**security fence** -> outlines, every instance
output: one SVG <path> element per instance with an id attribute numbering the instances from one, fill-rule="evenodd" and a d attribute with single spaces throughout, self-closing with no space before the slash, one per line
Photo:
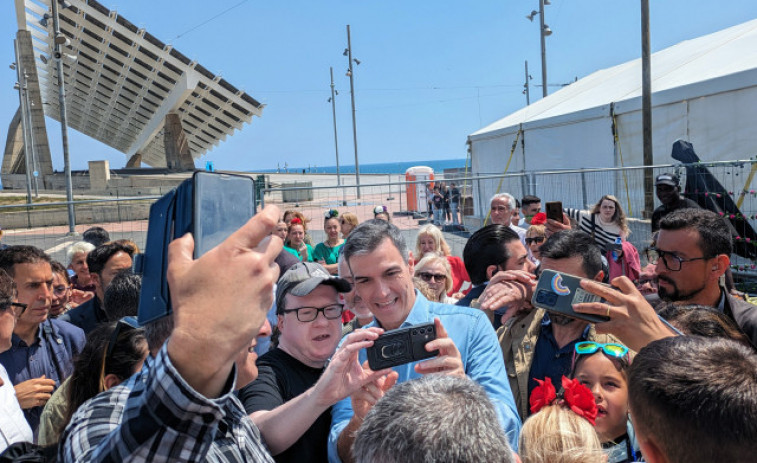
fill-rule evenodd
<path id="1" fill-rule="evenodd" d="M 651 211 L 644 211 L 644 177 L 646 168 L 652 171 L 652 179 L 663 171 L 679 175 L 682 192 L 709 199 L 725 217 L 757 227 L 757 188 L 751 185 L 757 166 L 756 160 L 688 164 L 673 164 L 639 167 L 527 172 L 480 175 L 437 175 L 434 182 L 456 183 L 460 191 L 459 220 L 465 227 L 453 226 L 451 217 L 445 217 L 443 229 L 453 254 L 461 256 L 467 237 L 487 221 L 489 200 L 496 192 L 508 192 L 519 198 L 529 193 L 540 197 L 543 203 L 552 200 L 562 201 L 564 207 L 590 209 L 605 193 L 618 197 L 629 220 L 630 240 L 641 252 L 651 241 L 649 217 Z M 405 234 L 411 249 L 414 247 L 418 229 L 430 221 L 426 192 L 426 181 L 402 181 L 402 175 L 362 175 L 359 191 L 353 176 L 342 175 L 341 185 L 334 185 L 336 177 L 327 175 L 294 177 L 290 175 L 286 181 L 274 182 L 259 175 L 256 187 L 261 204 L 276 204 L 283 210 L 296 209 L 310 220 L 307 230 L 315 244 L 326 238 L 323 229 L 324 213 L 330 209 L 357 214 L 359 221 L 373 218 L 375 209 L 385 207 L 392 220 Z M 65 263 L 65 249 L 79 237 L 68 236 L 66 201 L 0 206 L 0 225 L 4 230 L 2 242 L 6 244 L 32 244 L 48 251 L 57 259 Z M 113 239 L 128 238 L 144 248 L 150 206 L 159 196 L 75 200 L 76 230 L 79 234 L 91 226 L 99 225 L 109 231 Z M 733 256 L 733 268 L 740 273 L 757 276 L 757 240 L 743 227 L 737 230 L 735 241 L 743 249 L 755 249 L 754 253 L 744 253 L 747 257 Z M 728 210 L 727 203 L 734 204 L 736 208 Z"/>

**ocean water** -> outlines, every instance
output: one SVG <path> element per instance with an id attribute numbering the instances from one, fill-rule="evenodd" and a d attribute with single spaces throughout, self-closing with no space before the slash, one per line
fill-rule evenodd
<path id="1" fill-rule="evenodd" d="M 360 164 L 360 174 L 404 174 L 408 168 L 416 166 L 427 166 L 440 173 L 445 169 L 458 168 L 464 168 L 466 160 L 462 159 L 411 161 L 388 163 Z M 306 172 L 313 173 L 336 173 L 336 166 L 315 166 L 301 167 L 289 167 L 288 172 L 302 172 L 303 168 Z M 355 173 L 355 165 L 340 165 L 340 174 L 346 174 Z M 277 172 L 277 168 L 258 171 L 264 173 L 272 172 Z M 285 172 L 283 164 L 280 171 Z"/>

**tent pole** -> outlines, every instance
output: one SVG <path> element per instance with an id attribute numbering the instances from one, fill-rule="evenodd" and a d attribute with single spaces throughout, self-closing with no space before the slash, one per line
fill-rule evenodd
<path id="1" fill-rule="evenodd" d="M 650 41 L 649 6 L 649 0 L 641 0 L 641 26 L 642 48 L 641 56 L 642 66 L 642 115 L 643 137 L 643 162 L 645 166 L 653 165 L 652 125 L 651 82 Z M 654 195 L 653 170 L 650 168 L 644 170 L 644 217 L 650 217 L 654 209 Z"/>

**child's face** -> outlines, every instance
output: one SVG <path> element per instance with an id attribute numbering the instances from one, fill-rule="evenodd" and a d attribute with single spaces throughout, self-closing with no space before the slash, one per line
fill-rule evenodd
<path id="1" fill-rule="evenodd" d="M 595 397 L 598 409 L 595 428 L 602 443 L 609 442 L 626 433 L 626 424 L 628 408 L 628 396 L 627 381 L 612 361 L 600 351 L 583 359 L 576 370 L 575 375 L 579 382 L 589 388 Z"/>

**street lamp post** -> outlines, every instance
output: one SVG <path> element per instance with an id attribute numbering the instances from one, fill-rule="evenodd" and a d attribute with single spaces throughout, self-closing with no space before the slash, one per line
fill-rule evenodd
<path id="1" fill-rule="evenodd" d="M 346 25 L 347 33 L 348 46 L 345 53 L 348 57 L 349 68 L 347 74 L 349 76 L 350 84 L 353 131 L 353 137 L 355 157 L 356 192 L 357 199 L 361 199 L 360 186 L 360 179 L 358 155 L 358 149 L 356 127 L 355 93 L 354 92 L 354 82 L 353 61 L 357 64 L 359 64 L 358 60 L 353 60 L 351 47 L 350 26 Z"/>
<path id="2" fill-rule="evenodd" d="M 333 74 L 333 67 L 330 67 L 330 82 L 331 96 L 328 101 L 332 104 L 333 127 L 334 131 L 335 151 L 336 163 L 337 185 L 341 187 L 340 172 L 338 146 L 337 125 L 336 120 L 335 97 L 336 93 L 335 88 Z"/>
<path id="3" fill-rule="evenodd" d="M 31 181 L 31 157 L 29 148 L 31 144 L 29 130 L 30 130 L 29 123 L 27 116 L 28 109 L 26 105 L 27 100 L 25 95 L 28 90 L 26 84 L 25 75 L 21 67 L 21 63 L 18 42 L 14 39 L 14 46 L 16 58 L 14 65 L 17 73 L 19 96 L 20 108 L 22 127 L 22 133 L 24 141 L 24 151 L 26 178 L 27 204 L 32 204 Z"/>
<path id="4" fill-rule="evenodd" d="M 546 97 L 548 93 L 547 86 L 547 67 L 546 60 L 545 33 L 546 29 L 544 18 L 544 0 L 539 0 L 540 31 L 541 49 L 542 73 L 542 83 L 543 97 Z"/>
<path id="5" fill-rule="evenodd" d="M 54 58 L 56 61 L 58 77 L 59 102 L 63 152 L 66 187 L 67 206 L 68 210 L 69 234 L 75 234 L 75 215 L 73 202 L 72 181 L 69 153 L 65 93 L 62 44 L 65 43 L 65 36 L 61 35 L 57 0 L 51 2 L 52 8 L 53 30 Z"/>

